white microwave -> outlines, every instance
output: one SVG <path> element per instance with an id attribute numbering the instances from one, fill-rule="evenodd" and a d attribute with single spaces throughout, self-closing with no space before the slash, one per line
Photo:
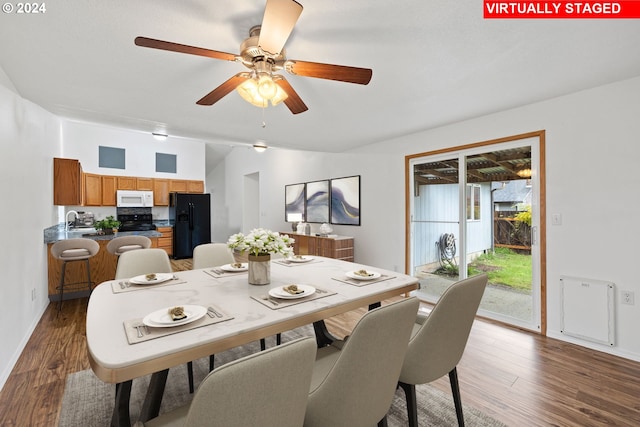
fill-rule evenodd
<path id="1" fill-rule="evenodd" d="M 117 190 L 117 207 L 153 207 L 154 199 L 153 195 L 153 191 L 145 191 L 123 190 Z"/>

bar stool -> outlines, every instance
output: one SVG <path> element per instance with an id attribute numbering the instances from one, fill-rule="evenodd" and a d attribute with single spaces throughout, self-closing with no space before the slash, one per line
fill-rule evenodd
<path id="1" fill-rule="evenodd" d="M 152 242 L 148 237 L 137 235 L 130 236 L 117 237 L 109 241 L 106 247 L 107 251 L 112 254 L 118 256 L 125 252 L 133 250 L 142 249 L 146 249 L 150 247 Z"/>
<path id="2" fill-rule="evenodd" d="M 61 240 L 55 243 L 51 247 L 51 253 L 54 258 L 63 261 L 58 289 L 60 301 L 59 299 L 58 313 L 61 309 L 64 290 L 65 286 L 78 285 L 86 282 L 77 282 L 65 284 L 65 275 L 67 263 L 75 261 L 84 261 L 86 264 L 88 289 L 91 293 L 92 285 L 90 270 L 89 259 L 98 253 L 100 248 L 99 244 L 95 241 L 91 239 L 81 238 L 75 238 L 73 239 Z"/>

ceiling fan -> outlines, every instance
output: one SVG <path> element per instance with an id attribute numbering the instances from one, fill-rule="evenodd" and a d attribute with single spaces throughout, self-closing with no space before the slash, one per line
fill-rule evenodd
<path id="1" fill-rule="evenodd" d="M 284 46 L 302 11 L 303 6 L 294 0 L 267 0 L 262 24 L 251 28 L 249 37 L 241 43 L 239 55 L 144 37 L 136 37 L 135 44 L 139 46 L 208 57 L 216 59 L 240 62 L 251 71 L 236 74 L 199 100 L 198 105 L 213 105 L 236 88 L 245 100 L 259 107 L 266 107 L 270 101 L 273 106 L 283 102 L 293 114 L 301 113 L 309 109 L 283 75 L 273 73 L 285 69 L 289 74 L 367 85 L 372 78 L 372 69 L 286 59 Z"/>

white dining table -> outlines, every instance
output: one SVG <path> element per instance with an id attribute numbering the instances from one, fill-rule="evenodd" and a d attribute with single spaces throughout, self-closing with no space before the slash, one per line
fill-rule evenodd
<path id="1" fill-rule="evenodd" d="M 111 426 L 130 425 L 128 406 L 132 380 L 153 373 L 149 392 L 142 411 L 141 419 L 146 420 L 157 415 L 169 368 L 301 326 L 314 323 L 316 334 L 326 335 L 323 319 L 385 300 L 418 289 L 419 283 L 416 278 L 395 272 L 355 263 L 321 257 L 315 257 L 305 264 L 281 260 L 271 260 L 271 284 L 262 286 L 249 285 L 247 272 L 220 274 L 220 269 L 204 269 L 175 272 L 175 280 L 155 285 L 131 285 L 125 280 L 107 281 L 94 288 L 88 304 L 86 326 L 87 346 L 90 365 L 97 377 L 106 382 L 116 384 L 116 404 Z M 224 320 L 219 322 L 133 343 L 125 328 L 132 319 L 141 319 L 153 312 L 170 307 L 190 305 L 213 306 L 224 314 Z M 296 300 L 296 304 L 288 305 L 289 299 L 277 305 L 263 299 L 272 288 L 280 288 L 291 284 L 310 285 L 323 292 Z M 356 281 L 347 277 L 346 273 L 363 269 L 381 274 L 380 280 Z M 320 346 L 332 340 L 330 336 L 317 337 Z"/>

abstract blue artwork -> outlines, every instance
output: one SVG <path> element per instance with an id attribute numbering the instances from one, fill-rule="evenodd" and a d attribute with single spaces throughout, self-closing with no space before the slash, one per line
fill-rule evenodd
<path id="1" fill-rule="evenodd" d="M 351 177 L 340 178 L 331 180 L 331 223 L 343 225 L 360 225 L 360 176 L 353 176 Z"/>
<path id="2" fill-rule="evenodd" d="M 329 222 L 329 181 L 327 180 L 311 182 L 306 183 L 306 221 L 314 223 L 324 223 Z"/>
<path id="3" fill-rule="evenodd" d="M 302 214 L 302 219 L 304 222 L 305 216 L 305 183 L 299 184 L 285 185 L 285 221 L 287 221 L 291 214 Z"/>

